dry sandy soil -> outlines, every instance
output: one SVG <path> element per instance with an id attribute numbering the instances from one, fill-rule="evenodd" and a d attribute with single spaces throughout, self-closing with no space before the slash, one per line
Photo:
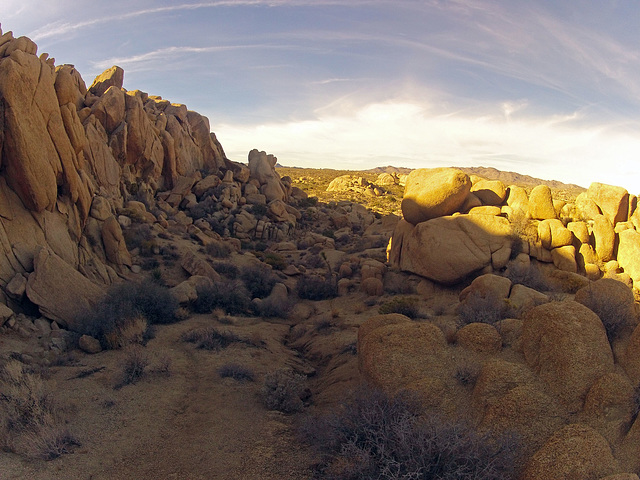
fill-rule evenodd
<path id="1" fill-rule="evenodd" d="M 365 318 L 351 311 L 352 302 L 339 299 L 300 305 L 299 312 L 310 317 L 295 328 L 295 342 L 290 342 L 291 321 L 238 317 L 221 317 L 222 322 L 214 315 L 195 315 L 179 323 L 158 327 L 156 336 L 142 349 L 149 359 L 148 373 L 137 383 L 115 388 L 126 351 L 114 350 L 92 355 L 75 352 L 75 361 L 48 369 L 49 382 L 69 421 L 68 427 L 81 443 L 72 453 L 50 461 L 31 460 L 9 453 L 0 453 L 0 478 L 5 479 L 281 479 L 304 479 L 312 477 L 313 452 L 296 437 L 296 425 L 305 413 L 289 415 L 267 410 L 261 402 L 260 392 L 265 373 L 287 366 L 310 375 L 308 383 L 312 393 L 312 406 L 306 408 L 306 412 L 336 405 L 344 392 L 355 386 L 358 380 L 356 356 L 346 348 L 355 341 L 357 326 Z M 250 343 L 235 343 L 220 351 L 201 350 L 181 339 L 184 332 L 211 325 L 236 334 Z M 218 368 L 230 362 L 246 366 L 256 374 L 254 382 L 219 377 Z M 333 310 L 333 325 L 318 332 L 318 321 Z M 158 367 L 167 361 L 171 363 L 168 375 L 158 371 Z"/>

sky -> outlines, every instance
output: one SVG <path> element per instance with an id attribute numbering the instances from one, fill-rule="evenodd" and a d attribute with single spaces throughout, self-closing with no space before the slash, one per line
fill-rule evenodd
<path id="1" fill-rule="evenodd" d="M 95 76 L 115 64 L 125 69 L 124 88 L 138 89 L 184 105 L 207 116 L 229 159 L 244 162 L 253 147 L 277 155 L 280 165 L 359 170 L 388 165 L 418 168 L 445 166 L 483 166 L 586 186 L 594 181 L 621 186 L 640 194 L 640 4 L 635 0 L 225 0 L 216 1 L 84 0 L 81 5 L 75 0 L 0 0 L 1 29 L 30 37 L 59 64 L 74 64 L 89 86 Z"/>

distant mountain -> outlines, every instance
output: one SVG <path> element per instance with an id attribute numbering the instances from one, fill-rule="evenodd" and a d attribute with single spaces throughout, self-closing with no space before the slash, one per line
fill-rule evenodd
<path id="1" fill-rule="evenodd" d="M 492 167 L 456 167 L 470 175 L 477 175 L 492 180 L 500 180 L 507 186 L 512 184 L 522 186 L 534 186 L 542 184 L 548 185 L 553 190 L 565 190 L 586 191 L 586 188 L 573 184 L 568 184 L 555 180 L 545 180 L 513 172 L 507 172 L 498 170 Z"/>
<path id="2" fill-rule="evenodd" d="M 527 175 L 520 174 L 515 172 L 501 171 L 492 167 L 454 167 L 463 171 L 469 175 L 475 175 L 483 177 L 490 180 L 500 180 L 507 186 L 512 184 L 527 187 L 531 187 L 542 184 L 548 185 L 553 190 L 569 190 L 579 192 L 586 191 L 586 188 L 573 184 L 568 184 L 555 180 L 546 180 L 537 178 Z M 365 171 L 374 174 L 389 173 L 406 174 L 410 173 L 413 169 L 405 167 L 385 166 L 379 166 Z"/>

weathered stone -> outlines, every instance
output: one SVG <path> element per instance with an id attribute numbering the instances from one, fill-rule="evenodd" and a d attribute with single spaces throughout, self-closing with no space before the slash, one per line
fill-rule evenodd
<path id="1" fill-rule="evenodd" d="M 456 334 L 456 341 L 459 346 L 465 349 L 479 353 L 486 354 L 497 354 L 502 348 L 502 338 L 496 329 L 492 325 L 484 323 L 470 323 L 461 328 Z"/>
<path id="2" fill-rule="evenodd" d="M 491 265 L 494 257 L 500 257 L 503 262 L 508 259 L 511 251 L 510 226 L 508 220 L 502 217 L 479 215 L 459 215 L 438 218 L 420 223 L 413 228 L 408 223 L 399 223 L 392 238 L 388 261 L 402 270 L 411 272 L 445 284 L 457 283 L 472 273 L 477 272 Z"/>
<path id="3" fill-rule="evenodd" d="M 78 341 L 78 345 L 80 349 L 87 353 L 91 354 L 95 354 L 101 352 L 102 348 L 100 342 L 95 338 L 88 335 L 82 335 Z"/>
<path id="4" fill-rule="evenodd" d="M 529 210 L 529 199 L 527 194 L 523 187 L 512 185 L 507 188 L 508 189 L 506 201 L 507 201 L 507 205 L 511 207 L 515 216 L 522 217 L 527 217 Z"/>
<path id="5" fill-rule="evenodd" d="M 637 253 L 640 252 L 640 233 L 633 230 L 625 230 L 619 234 L 619 243 L 617 255 L 618 262 L 627 274 L 636 282 L 640 282 L 640 258 Z"/>
<path id="6" fill-rule="evenodd" d="M 505 186 L 501 180 L 485 180 L 483 179 L 473 184 L 471 191 L 474 195 L 480 199 L 483 205 L 496 206 L 500 206 L 505 200 L 507 192 Z"/>
<path id="7" fill-rule="evenodd" d="M 572 245 L 573 239 L 573 235 L 571 231 L 565 227 L 561 221 L 557 219 L 546 219 L 538 223 L 538 236 L 544 248 L 548 250 L 569 245 Z"/>
<path id="8" fill-rule="evenodd" d="M 26 292 L 29 300 L 38 306 L 43 315 L 58 322 L 62 326 L 74 331 L 82 331 L 83 323 L 87 313 L 93 310 L 104 295 L 103 289 L 90 281 L 62 259 L 46 248 L 41 248 L 34 260 L 34 272 L 28 277 Z"/>
<path id="9" fill-rule="evenodd" d="M 383 282 L 378 278 L 371 277 L 364 279 L 361 283 L 361 290 L 366 294 L 370 296 L 381 296 L 384 291 Z"/>
<path id="10" fill-rule="evenodd" d="M 603 262 L 607 262 L 613 259 L 614 253 L 616 235 L 612 223 L 603 215 L 598 215 L 594 217 L 593 232 L 595 247 L 595 251 L 599 258 Z"/>
<path id="11" fill-rule="evenodd" d="M 552 219 L 556 218 L 556 212 L 554 206 L 550 188 L 546 185 L 538 185 L 532 189 L 529 198 L 529 214 L 531 218 L 539 220 Z"/>
<path id="12" fill-rule="evenodd" d="M 10 282 L 6 285 L 5 291 L 9 297 L 17 300 L 21 300 L 25 293 L 26 289 L 27 279 L 23 274 L 17 273 Z"/>
<path id="13" fill-rule="evenodd" d="M 517 310 L 525 311 L 542 304 L 547 303 L 550 301 L 549 297 L 545 294 L 521 284 L 515 284 L 512 288 L 509 297 L 510 305 Z"/>
<path id="14" fill-rule="evenodd" d="M 212 266 L 203 259 L 196 256 L 192 251 L 189 251 L 184 254 L 181 263 L 183 269 L 193 276 L 203 276 L 207 277 L 213 281 L 220 281 L 221 279 L 220 275 L 216 272 Z"/>
<path id="15" fill-rule="evenodd" d="M 1 303 L 0 304 L 0 327 L 4 325 L 8 320 L 14 316 L 14 312 L 10 308 L 5 305 Z"/>
<path id="16" fill-rule="evenodd" d="M 575 247 L 571 245 L 554 248 L 551 252 L 552 260 L 555 266 L 560 270 L 566 271 L 568 272 L 577 273 L 577 265 L 576 258 Z"/>
<path id="17" fill-rule="evenodd" d="M 92 84 L 89 88 L 89 92 L 95 95 L 100 96 L 104 94 L 109 87 L 113 86 L 118 89 L 122 89 L 124 77 L 124 71 L 121 67 L 113 66 L 95 78 Z"/>
<path id="18" fill-rule="evenodd" d="M 401 205 L 404 219 L 414 225 L 424 222 L 430 219 L 452 214 L 460 209 L 471 189 L 471 182 L 468 176 L 462 171 L 451 168 L 436 168 L 434 169 L 421 169 L 413 170 L 407 178 L 403 199 Z"/>
<path id="19" fill-rule="evenodd" d="M 120 225 L 114 216 L 110 216 L 103 224 L 101 234 L 107 260 L 119 266 L 125 265 L 130 267 L 132 263 L 131 255 L 128 251 L 122 232 Z"/>
<path id="20" fill-rule="evenodd" d="M 459 299 L 462 303 L 471 293 L 477 293 L 483 296 L 487 295 L 491 295 L 497 298 L 503 299 L 508 298 L 512 282 L 508 278 L 492 274 L 486 274 L 475 278 L 470 285 L 463 290 L 459 295 Z"/>
<path id="21" fill-rule="evenodd" d="M 613 371 L 613 355 L 602 323 L 596 314 L 581 304 L 569 300 L 569 302 L 554 302 L 538 306 L 525 313 L 522 337 L 522 348 L 527 364 L 534 369 L 556 397 L 573 412 L 580 409 L 585 396 L 593 382 L 602 375 Z"/>
<path id="22" fill-rule="evenodd" d="M 596 182 L 592 182 L 587 192 L 587 196 L 594 201 L 611 224 L 614 225 L 619 222 L 623 222 L 628 219 L 629 205 L 629 194 L 625 188 L 608 185 Z"/>
<path id="23" fill-rule="evenodd" d="M 521 477 L 522 480 L 545 480 L 553 478 L 568 480 L 598 479 L 604 476 L 614 473 L 617 469 L 617 464 L 607 440 L 589 426 L 582 424 L 571 424 L 562 428 L 552 435 L 542 448 L 535 453 L 528 463 Z"/>

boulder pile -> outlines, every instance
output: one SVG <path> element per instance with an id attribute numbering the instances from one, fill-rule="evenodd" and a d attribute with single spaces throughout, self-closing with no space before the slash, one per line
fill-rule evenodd
<path id="1" fill-rule="evenodd" d="M 411 272 L 444 284 L 452 285 L 478 274 L 502 271 L 518 253 L 523 253 L 540 262 L 553 265 L 561 271 L 580 274 L 592 280 L 607 276 L 615 276 L 640 291 L 640 265 L 637 253 L 640 246 L 640 212 L 637 208 L 637 197 L 618 187 L 594 183 L 571 203 L 553 199 L 549 187 L 542 185 L 534 187 L 529 194 L 521 187 L 504 185 L 500 180 L 491 181 L 476 177 L 472 178 L 455 168 L 417 169 L 408 175 L 402 206 L 403 219 L 398 223 L 388 250 L 389 263 L 404 271 Z"/>

